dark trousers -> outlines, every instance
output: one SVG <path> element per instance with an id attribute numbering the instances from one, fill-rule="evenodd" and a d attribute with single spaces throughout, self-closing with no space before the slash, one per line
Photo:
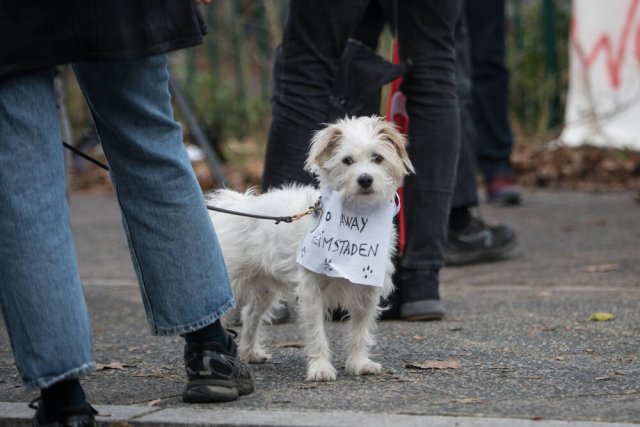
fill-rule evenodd
<path id="1" fill-rule="evenodd" d="M 460 119 L 455 68 L 455 26 L 462 11 L 462 0 L 398 1 L 397 28 L 401 59 L 411 63 L 401 89 L 407 97 L 407 108 L 410 119 L 408 151 L 417 172 L 405 180 L 405 200 L 407 231 L 407 246 L 399 265 L 408 268 L 438 268 L 442 266 L 448 219 L 460 146 Z M 369 4 L 369 0 L 292 0 L 282 42 L 277 50 L 274 66 L 274 93 L 272 103 L 272 120 L 266 152 L 263 187 L 268 188 L 292 182 L 310 183 L 312 178 L 302 170 L 312 132 L 323 126 L 329 117 L 331 89 L 345 43 L 357 27 Z"/>
<path id="2" fill-rule="evenodd" d="M 477 135 L 473 112 L 474 106 L 472 96 L 472 69 L 469 42 L 469 36 L 464 13 L 456 26 L 456 77 L 458 84 L 458 91 L 461 121 L 461 142 L 459 160 L 453 198 L 451 204 L 452 208 L 470 207 L 478 205 L 476 146 L 476 139 Z"/>
<path id="3" fill-rule="evenodd" d="M 505 64 L 505 0 L 466 0 L 465 11 L 469 36 L 469 48 L 471 52 L 473 113 L 476 130 L 476 148 L 479 170 L 488 181 L 498 174 L 513 174 L 510 159 L 513 143 L 513 138 L 508 118 L 508 94 L 509 74 Z"/>

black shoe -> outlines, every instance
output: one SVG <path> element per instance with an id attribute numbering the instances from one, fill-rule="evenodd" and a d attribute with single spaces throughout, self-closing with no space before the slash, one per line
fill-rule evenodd
<path id="1" fill-rule="evenodd" d="M 444 317 L 445 312 L 439 297 L 439 292 L 438 288 L 439 284 L 438 273 L 430 269 L 402 269 L 398 272 L 397 279 L 400 299 L 399 310 L 399 315 L 401 319 L 410 321 L 439 320 Z"/>
<path id="2" fill-rule="evenodd" d="M 96 425 L 95 421 L 95 417 L 98 413 L 90 404 L 86 403 L 82 405 L 60 409 L 54 414 L 45 418 L 41 404 L 35 405 L 41 398 L 37 398 L 29 403 L 29 407 L 36 410 L 35 416 L 32 422 L 32 426 L 63 427 L 92 427 Z"/>
<path id="3" fill-rule="evenodd" d="M 254 389 L 248 366 L 237 357 L 237 346 L 230 335 L 226 348 L 222 344 L 215 342 L 196 342 L 185 345 L 185 364 L 188 381 L 183 396 L 183 401 L 190 403 L 219 402 L 236 400 L 239 396 L 252 393 Z"/>
<path id="4" fill-rule="evenodd" d="M 516 236 L 514 230 L 505 225 L 490 226 L 477 217 L 471 217 L 470 221 L 464 229 L 460 230 L 449 230 L 447 245 L 444 258 L 446 265 L 460 265 L 478 262 L 483 262 L 495 260 L 506 256 L 516 247 Z"/>
<path id="5" fill-rule="evenodd" d="M 381 299 L 380 306 L 384 309 L 380 314 L 380 320 L 395 320 L 400 319 L 400 296 L 399 298 L 400 291 L 398 287 L 398 273 L 394 274 L 393 281 L 396 286 L 390 295 L 385 299 Z"/>

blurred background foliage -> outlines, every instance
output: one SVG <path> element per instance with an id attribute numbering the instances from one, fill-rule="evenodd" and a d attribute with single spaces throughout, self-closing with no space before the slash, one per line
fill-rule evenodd
<path id="1" fill-rule="evenodd" d="M 202 10 L 210 31 L 203 45 L 171 54 L 172 73 L 189 97 L 191 105 L 205 132 L 224 162 L 230 186 L 238 188 L 259 184 L 262 171 L 264 147 L 270 119 L 270 94 L 272 58 L 281 37 L 288 6 L 288 0 L 217 0 Z M 510 88 L 510 114 L 516 140 L 514 163 L 523 183 L 554 182 L 555 177 L 540 179 L 538 168 L 531 166 L 539 161 L 540 154 L 532 151 L 542 149 L 561 132 L 568 82 L 568 42 L 571 0 L 506 0 L 507 20 L 507 65 L 511 73 Z M 66 77 L 69 113 L 76 140 L 89 120 L 89 115 L 73 78 L 68 73 Z M 385 58 L 391 58 L 392 34 L 384 32 L 378 52 Z M 206 166 L 198 172 L 204 188 L 217 185 L 207 178 Z M 558 170 L 565 170 L 566 163 L 582 163 L 582 156 L 579 160 L 563 158 L 558 161 Z M 191 133 L 185 124 L 185 142 L 194 142 Z M 384 91 L 381 114 L 385 112 L 387 87 Z M 524 176 L 530 168 L 531 178 Z M 557 176 L 566 176 L 565 172 L 557 172 Z"/>

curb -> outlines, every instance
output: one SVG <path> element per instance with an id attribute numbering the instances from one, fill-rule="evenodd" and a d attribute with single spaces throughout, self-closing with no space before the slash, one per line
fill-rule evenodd
<path id="1" fill-rule="evenodd" d="M 137 426 L 186 426 L 190 425 L 207 426 L 280 427 L 288 426 L 295 427 L 350 427 L 356 425 L 372 427 L 400 426 L 405 427 L 421 427 L 425 426 L 436 427 L 638 427 L 638 424 L 582 421 L 537 420 L 499 418 L 466 417 L 399 414 L 378 414 L 347 412 L 309 412 L 246 410 L 236 410 L 177 407 L 178 408 L 158 408 L 142 406 L 95 405 L 101 415 L 96 417 L 98 425 Z M 30 426 L 34 411 L 28 408 L 27 402 L 0 402 L 0 425 L 15 427 Z"/>

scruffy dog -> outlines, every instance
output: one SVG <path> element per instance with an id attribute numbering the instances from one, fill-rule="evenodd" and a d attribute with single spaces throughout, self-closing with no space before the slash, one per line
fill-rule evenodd
<path id="1" fill-rule="evenodd" d="M 269 357 L 261 343 L 261 325 L 279 299 L 294 293 L 308 357 L 307 381 L 331 381 L 336 379 L 336 370 L 331 362 L 331 353 L 325 333 L 324 323 L 329 310 L 339 306 L 349 311 L 348 330 L 344 341 L 347 355 L 345 366 L 347 373 L 360 375 L 381 373 L 381 365 L 369 359 L 369 348 L 374 342 L 373 331 L 381 297 L 386 297 L 393 289 L 391 278 L 394 269 L 391 260 L 397 235 L 393 227 L 383 287 L 352 284 L 343 278 L 331 277 L 305 269 L 296 262 L 296 256 L 305 235 L 318 219 L 308 215 L 297 222 L 276 224 L 271 221 L 213 212 L 212 218 L 223 252 L 236 299 L 241 307 L 243 330 L 239 344 L 239 354 L 243 360 L 254 363 L 264 363 Z M 220 190 L 210 195 L 207 200 L 217 207 L 256 214 L 278 216 L 298 213 L 315 204 L 324 186 L 328 186 L 339 193 L 343 202 L 358 207 L 370 208 L 390 201 L 405 175 L 414 171 L 407 154 L 404 137 L 390 124 L 377 116 L 343 119 L 320 130 L 313 137 L 304 169 L 317 175 L 321 189 L 310 186 L 289 186 L 258 195 L 251 191 L 244 194 L 228 190 Z"/>

